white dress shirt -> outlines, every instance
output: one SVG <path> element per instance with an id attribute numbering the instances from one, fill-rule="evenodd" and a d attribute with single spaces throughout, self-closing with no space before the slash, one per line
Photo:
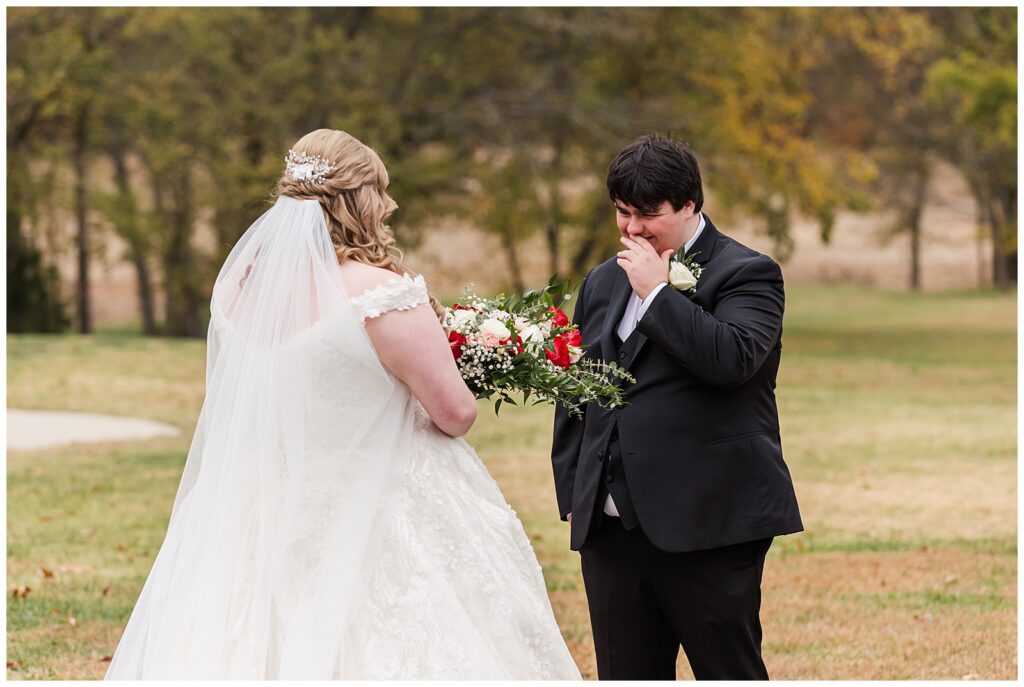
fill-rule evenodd
<path id="1" fill-rule="evenodd" d="M 641 299 L 634 291 L 631 295 L 617 329 L 617 334 L 621 342 L 625 341 L 634 331 L 638 323 L 662 288 L 666 286 L 668 282 L 662 282 L 651 291 L 647 298 Z M 705 225 L 705 219 L 702 213 L 699 213 L 699 222 L 697 228 L 691 238 L 685 243 L 684 254 L 688 252 L 701 233 Z M 619 513 L 610 492 L 606 499 L 603 510 L 608 515 L 619 517 Z"/>

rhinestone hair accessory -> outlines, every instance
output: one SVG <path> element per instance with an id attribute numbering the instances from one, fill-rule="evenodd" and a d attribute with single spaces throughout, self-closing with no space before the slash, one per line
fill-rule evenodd
<path id="1" fill-rule="evenodd" d="M 325 179 L 327 174 L 333 169 L 333 164 L 321 157 L 298 152 L 290 149 L 285 159 L 286 165 L 286 173 L 292 180 L 310 182 L 316 184 L 322 183 Z"/>

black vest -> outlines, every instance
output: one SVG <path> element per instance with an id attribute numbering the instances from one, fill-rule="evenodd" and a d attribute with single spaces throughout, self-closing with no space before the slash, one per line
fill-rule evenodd
<path id="1" fill-rule="evenodd" d="M 603 511 L 607 494 L 610 493 L 618 510 L 622 525 L 628 530 L 638 527 L 639 523 L 630 493 L 623 465 L 617 426 L 613 426 L 608 445 L 603 453 L 604 459 L 599 491 L 596 501 L 596 522 L 600 522 L 605 517 L 609 517 Z M 622 366 L 633 357 L 639 340 L 638 332 L 636 328 L 625 341 L 620 342 L 617 336 L 613 336 L 618 349 L 617 354 L 619 362 Z"/>

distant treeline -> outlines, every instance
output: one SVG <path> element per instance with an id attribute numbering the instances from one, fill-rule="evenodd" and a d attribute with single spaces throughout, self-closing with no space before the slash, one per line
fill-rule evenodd
<path id="1" fill-rule="evenodd" d="M 379 151 L 390 169 L 400 209 L 393 222 L 402 243 L 416 242 L 415 228 L 431 217 L 464 217 L 499 237 L 512 286 L 521 287 L 521 242 L 540 231 L 550 271 L 577 277 L 613 243 L 602 176 L 610 157 L 630 139 L 652 130 L 667 133 L 692 145 L 720 203 L 760 219 L 782 259 L 793 248 L 790 230 L 796 214 L 816 218 L 827 241 L 838 209 L 893 209 L 898 219 L 891 231 L 910 235 L 911 289 L 919 285 L 920 220 L 928 181 L 937 160 L 954 163 L 967 180 L 991 245 L 994 284 L 1006 290 L 1016 277 L 1016 8 L 8 8 L 8 330 L 92 330 L 88 267 L 105 232 L 118 234 L 137 275 L 140 320 L 146 334 L 202 335 L 209 292 L 217 267 L 241 231 L 262 211 L 290 143 L 319 126 L 345 129 Z M 67 303 L 52 267 L 60 251 L 74 251 L 79 276 Z M 199 218 L 208 218 L 216 235 L 217 251 L 198 250 L 193 239 Z M 52 229 L 58 219 L 74 224 L 73 244 Z M 167 308 L 156 312 L 158 292 Z"/>

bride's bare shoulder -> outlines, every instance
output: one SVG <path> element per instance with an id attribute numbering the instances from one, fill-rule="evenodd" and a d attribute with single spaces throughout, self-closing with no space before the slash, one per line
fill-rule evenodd
<path id="1" fill-rule="evenodd" d="M 350 259 L 339 265 L 343 283 L 348 293 L 353 297 L 357 296 L 399 276 L 393 272 L 384 268 L 367 265 Z"/>

